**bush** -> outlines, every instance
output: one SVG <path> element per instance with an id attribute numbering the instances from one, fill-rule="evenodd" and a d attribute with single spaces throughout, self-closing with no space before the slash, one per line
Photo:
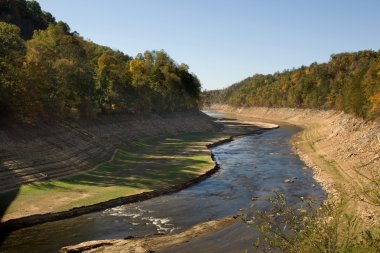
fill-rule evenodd
<path id="1" fill-rule="evenodd" d="M 269 199 L 271 205 L 270 209 L 265 211 L 257 210 L 252 205 L 252 213 L 247 214 L 243 217 L 243 221 L 250 226 L 254 226 L 259 235 L 254 244 L 257 249 L 266 252 L 290 252 L 321 253 L 366 252 L 380 252 L 380 235 L 379 227 L 363 228 L 363 221 L 357 216 L 349 215 L 342 212 L 344 203 L 340 202 L 326 201 L 321 207 L 311 202 L 306 201 L 292 206 L 288 205 L 286 196 L 282 193 L 276 192 L 274 196 Z"/>

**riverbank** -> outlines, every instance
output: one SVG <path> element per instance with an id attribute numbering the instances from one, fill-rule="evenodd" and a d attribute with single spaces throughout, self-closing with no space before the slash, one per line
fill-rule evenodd
<path id="1" fill-rule="evenodd" d="M 344 198 L 345 203 L 346 212 L 358 214 L 366 221 L 365 225 L 376 223 L 376 206 L 366 202 L 372 200 L 367 194 L 371 194 L 371 192 L 361 190 L 371 186 L 370 181 L 364 182 L 358 178 L 353 179 L 355 170 L 351 169 L 350 173 L 346 172 L 347 167 L 341 167 L 340 162 L 337 158 L 342 156 L 342 160 L 347 160 L 353 156 L 348 154 L 353 151 L 359 144 L 362 152 L 355 155 L 364 159 L 368 159 L 368 149 L 377 148 L 375 141 L 377 141 L 378 127 L 377 123 L 360 121 L 351 116 L 332 111 L 320 111 L 285 109 L 273 109 L 261 108 L 239 109 L 230 108 L 225 106 L 215 106 L 211 109 L 226 113 L 232 113 L 237 117 L 239 122 L 253 122 L 262 119 L 266 121 L 285 122 L 297 125 L 303 128 L 303 131 L 293 137 L 292 142 L 295 152 L 313 169 L 314 175 L 322 184 L 329 194 L 330 198 L 334 199 Z M 112 252 L 118 243 L 123 243 L 124 240 L 115 241 L 109 245 L 93 252 Z M 377 166 L 376 153 L 375 158 L 366 163 L 365 168 L 376 170 Z M 353 166 L 353 159 L 351 159 L 351 166 Z M 349 140 L 352 144 L 347 144 Z M 332 155 L 336 160 L 332 160 Z"/>
<path id="2" fill-rule="evenodd" d="M 216 227 L 214 227 L 210 230 L 205 230 L 200 234 L 197 229 L 191 228 L 179 234 L 153 235 L 142 238 L 131 238 L 111 240 L 103 240 L 87 242 L 67 247 L 61 250 L 64 252 L 118 252 L 122 251 L 129 252 L 145 252 L 154 251 L 172 246 L 185 245 L 185 248 L 187 242 L 207 237 L 214 233 L 224 231 L 230 224 L 217 220 L 198 224 L 195 228 L 200 228 L 209 226 L 209 224 L 220 224 Z M 252 121 L 237 122 L 236 120 L 232 119 L 221 118 L 224 126 L 223 133 L 234 133 L 234 136 L 238 137 L 247 134 L 259 133 L 261 130 L 257 131 L 257 127 L 252 128 L 253 126 L 247 123 Z M 209 145 L 207 147 L 215 147 L 222 144 L 233 141 L 235 137 L 230 137 Z M 267 128 L 277 128 L 279 125 L 261 123 L 260 126 Z M 282 184 L 284 179 L 279 179 Z M 230 219 L 228 216 L 226 219 Z"/>
<path id="3" fill-rule="evenodd" d="M 313 171 L 316 180 L 320 182 L 332 199 L 343 199 L 346 213 L 359 215 L 367 225 L 378 224 L 380 215 L 380 203 L 378 182 L 379 178 L 380 158 L 380 126 L 378 122 L 366 121 L 340 112 L 300 109 L 278 108 L 235 108 L 225 105 L 214 105 L 209 109 L 225 113 L 234 113 L 239 119 L 256 118 L 279 122 L 287 122 L 302 127 L 302 131 L 291 139 L 295 151 Z"/>
<path id="4" fill-rule="evenodd" d="M 4 221 L 0 225 L 1 229 L 9 230 L 66 218 L 101 210 L 119 205 L 148 199 L 180 190 L 206 178 L 218 170 L 218 166 L 213 162 L 206 145 L 222 136 L 217 132 L 168 136 L 160 136 L 139 141 L 128 150 L 118 150 L 112 160 L 100 165 L 92 170 L 74 176 L 22 186 L 19 194 L 7 210 L 4 216 Z"/>
<path id="5" fill-rule="evenodd" d="M 172 246 L 185 243 L 195 239 L 217 232 L 234 224 L 240 220 L 238 216 L 232 216 L 221 219 L 207 222 L 195 226 L 181 233 L 172 235 L 155 235 L 138 238 L 128 238 L 116 240 L 103 240 L 86 242 L 73 246 L 65 247 L 61 249 L 60 253 L 71 253 L 90 252 L 94 253 L 99 252 L 117 253 L 121 252 L 138 253 L 152 252 Z"/>
<path id="6" fill-rule="evenodd" d="M 181 190 L 206 178 L 218 170 L 218 165 L 214 163 L 213 158 L 208 149 L 233 140 L 232 136 L 226 139 L 226 136 L 244 134 L 256 132 L 259 128 L 255 125 L 224 121 L 221 125 L 223 129 L 219 132 L 201 133 L 171 136 L 163 136 L 142 140 L 128 150 L 119 150 L 111 161 L 105 163 L 90 171 L 78 175 L 57 180 L 52 180 L 22 187 L 20 195 L 12 204 L 4 216 L 7 220 L 0 225 L 3 230 L 11 230 L 42 223 L 76 216 L 124 204 L 148 199 Z M 260 127 L 271 128 L 278 126 L 267 124 Z"/>
<path id="7" fill-rule="evenodd" d="M 179 142 L 166 145 L 162 145 L 154 136 L 161 138 L 186 134 L 218 131 L 219 127 L 205 114 L 196 111 L 179 113 L 134 115 L 119 115 L 105 116 L 90 120 L 74 120 L 70 121 L 29 123 L 3 122 L 0 127 L 0 216 L 1 222 L 13 219 L 37 214 L 61 211 L 75 207 L 104 201 L 128 194 L 135 194 L 152 189 L 147 183 L 128 187 L 128 182 L 141 182 L 141 175 L 150 170 L 158 161 L 163 162 L 166 167 L 181 163 L 179 159 L 184 158 L 192 159 L 192 154 L 182 154 L 172 152 L 178 159 L 172 159 L 168 156 L 162 157 L 151 147 L 152 152 L 143 154 L 143 145 L 147 147 L 161 145 L 164 148 L 176 149 L 179 145 L 186 151 Z M 200 168 L 198 163 L 207 162 L 213 164 L 204 147 L 198 150 L 205 160 L 194 160 L 195 170 Z M 149 160 L 149 165 L 140 163 L 142 159 Z M 135 173 L 128 173 L 136 166 Z M 191 140 L 186 140 L 189 145 Z M 188 175 L 192 173 L 183 173 Z"/>
<path id="8" fill-rule="evenodd" d="M 218 128 L 208 116 L 198 111 L 186 112 L 160 114 L 151 113 L 135 115 L 122 114 L 105 116 L 94 119 L 87 119 L 53 122 L 24 123 L 16 122 L 1 122 L 0 129 L 0 193 L 19 189 L 21 185 L 29 184 L 77 174 L 91 169 L 103 162 L 110 160 L 116 149 L 127 149 L 142 139 L 162 135 L 175 135 L 187 133 L 195 133 L 211 131 L 216 131 Z"/>
<path id="9" fill-rule="evenodd" d="M 211 158 L 203 140 L 209 138 L 211 143 L 220 128 L 208 116 L 200 112 L 182 112 L 182 113 L 134 115 L 120 115 L 106 116 L 91 120 L 26 124 L 7 122 L 0 125 L 0 225 L 2 229 L 10 224 L 17 224 L 15 228 L 43 222 L 46 216 L 56 217 L 55 213 L 64 212 L 73 209 L 70 213 L 81 213 L 75 208 L 86 207 L 131 195 L 162 189 L 194 179 L 214 167 L 214 163 Z M 170 138 L 179 135 L 182 139 Z M 208 134 L 201 134 L 202 130 Z M 66 215 L 57 215 L 64 218 Z"/>

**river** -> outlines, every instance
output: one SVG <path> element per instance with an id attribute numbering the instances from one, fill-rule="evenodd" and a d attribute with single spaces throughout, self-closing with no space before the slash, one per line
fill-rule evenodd
<path id="1" fill-rule="evenodd" d="M 217 173 L 200 183 L 177 193 L 159 197 L 142 202 L 120 206 L 103 211 L 65 220 L 53 222 L 22 229 L 12 232 L 0 248 L 0 253 L 42 253 L 57 252 L 61 247 L 91 240 L 122 238 L 130 236 L 139 236 L 157 233 L 175 233 L 185 230 L 198 223 L 244 212 L 252 203 L 252 198 L 266 199 L 276 191 L 284 193 L 292 203 L 300 202 L 302 197 L 312 199 L 318 202 L 325 198 L 325 194 L 318 183 L 313 179 L 311 172 L 292 150 L 289 141 L 290 137 L 300 130 L 296 127 L 282 124 L 280 128 L 239 138 L 229 143 L 213 148 L 212 151 L 221 168 Z M 252 250 L 251 245 L 254 237 L 246 225 L 238 223 L 217 233 L 184 245 L 163 250 L 160 252 L 244 252 L 245 249 Z M 267 208 L 268 202 L 264 200 L 255 200 L 255 208 Z M 295 183 L 285 183 L 284 179 L 293 178 Z"/>

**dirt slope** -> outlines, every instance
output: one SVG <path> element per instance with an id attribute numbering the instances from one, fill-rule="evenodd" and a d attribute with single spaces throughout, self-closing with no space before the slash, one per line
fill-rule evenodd
<path id="1" fill-rule="evenodd" d="M 215 129 L 215 125 L 208 116 L 200 112 L 190 112 L 186 113 L 175 113 L 163 115 L 152 114 L 141 116 L 124 115 L 103 117 L 96 120 L 63 122 L 47 124 L 26 125 L 14 124 L 9 123 L 5 126 L 0 126 L 0 193 L 18 188 L 22 184 L 70 175 L 87 170 L 102 162 L 109 160 L 116 148 L 124 148 L 139 139 L 158 135 L 205 131 Z"/>

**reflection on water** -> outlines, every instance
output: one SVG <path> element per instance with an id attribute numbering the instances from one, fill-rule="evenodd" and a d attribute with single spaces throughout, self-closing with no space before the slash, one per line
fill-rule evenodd
<path id="1" fill-rule="evenodd" d="M 265 199 L 275 191 L 280 191 L 286 194 L 291 202 L 295 203 L 300 201 L 300 197 L 312 199 L 319 201 L 324 194 L 320 187 L 313 179 L 311 173 L 292 151 L 289 144 L 289 139 L 298 129 L 286 126 L 279 129 L 273 130 L 257 135 L 246 136 L 224 145 L 217 147 L 212 150 L 217 160 L 221 165 L 221 170 L 210 178 L 198 184 L 179 192 L 138 203 L 116 207 L 105 211 L 56 222 L 47 223 L 13 232 L 0 250 L 0 252 L 57 252 L 59 248 L 68 245 L 90 240 L 120 238 L 158 233 L 170 233 L 182 231 L 198 223 L 235 214 L 249 207 L 252 203 L 252 199 L 259 198 L 255 202 L 256 208 L 266 208 L 268 203 Z M 252 239 L 246 231 L 246 227 L 240 224 L 232 226 L 229 230 L 210 236 L 214 252 L 218 252 L 222 249 L 241 252 L 244 246 L 248 248 Z M 223 243 L 214 243 L 219 239 L 225 241 L 232 241 L 228 247 Z M 285 183 L 284 179 L 293 178 L 295 183 Z M 236 243 L 243 239 L 245 243 Z M 186 250 L 182 248 L 179 252 Z"/>

